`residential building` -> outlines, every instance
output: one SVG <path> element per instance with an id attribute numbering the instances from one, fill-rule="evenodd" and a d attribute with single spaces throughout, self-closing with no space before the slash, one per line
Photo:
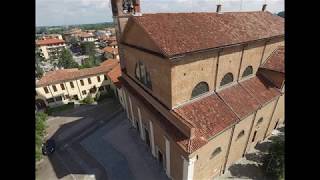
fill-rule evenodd
<path id="1" fill-rule="evenodd" d="M 111 0 L 120 58 L 122 91 L 124 95 L 125 110 L 129 121 L 146 144 L 150 149 L 150 153 L 160 162 L 169 178 L 176 180 L 186 180 L 211 179 L 224 173 L 226 169 L 239 159 L 252 150 L 255 145 L 270 135 L 272 130 L 284 124 L 284 29 L 284 19 L 266 11 L 244 12 L 165 13 L 147 14 L 140 13 L 140 0 L 135 0 L 131 6 L 123 6 L 123 1 L 117 0 Z"/>
<path id="2" fill-rule="evenodd" d="M 83 32 L 78 35 L 78 36 L 80 40 L 80 41 L 85 42 L 94 42 L 96 40 L 94 35 L 91 33 Z"/>
<path id="3" fill-rule="evenodd" d="M 108 47 L 103 48 L 102 50 L 104 54 L 104 57 L 108 59 L 119 59 L 119 55 L 118 48 L 115 48 L 107 46 Z"/>
<path id="4" fill-rule="evenodd" d="M 64 40 L 63 39 L 51 38 L 45 38 L 47 39 L 37 40 L 36 41 L 36 46 L 37 46 L 39 53 L 40 51 L 40 56 L 44 57 L 46 60 L 50 58 L 56 59 L 58 55 L 62 50 L 66 48 L 66 45 Z"/>
<path id="5" fill-rule="evenodd" d="M 72 38 L 77 38 L 75 39 L 79 40 L 78 37 L 80 33 L 81 35 L 82 31 L 82 30 L 78 28 L 74 28 L 68 31 L 63 34 L 63 38 L 64 38 L 66 42 L 70 42 Z"/>
<path id="6" fill-rule="evenodd" d="M 60 34 L 45 34 L 47 35 L 43 35 L 40 39 L 44 40 L 47 39 L 52 39 L 53 38 L 63 40 L 62 35 Z"/>
<path id="7" fill-rule="evenodd" d="M 119 60 L 109 60 L 102 63 L 97 67 L 82 69 L 62 69 L 46 73 L 40 80 L 36 82 L 36 101 L 39 109 L 47 106 L 52 107 L 57 106 L 71 102 L 77 103 L 85 98 L 90 94 L 94 97 L 98 91 L 104 93 L 112 90 L 110 86 L 111 82 L 106 78 L 105 74 L 111 70 L 119 64 Z"/>

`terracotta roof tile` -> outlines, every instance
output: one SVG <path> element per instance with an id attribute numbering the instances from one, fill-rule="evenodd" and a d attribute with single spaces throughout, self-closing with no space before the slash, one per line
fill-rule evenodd
<path id="1" fill-rule="evenodd" d="M 40 40 L 36 40 L 36 45 L 45 45 L 56 44 L 65 43 L 65 41 L 61 39 L 54 38 L 50 38 L 48 39 Z"/>
<path id="2" fill-rule="evenodd" d="M 263 68 L 279 72 L 284 73 L 285 73 L 285 67 L 284 58 L 285 50 L 284 46 L 279 46 L 279 48 L 274 51 L 268 58 L 265 63 L 260 67 Z"/>
<path id="3" fill-rule="evenodd" d="M 168 13 L 144 14 L 141 16 L 132 16 L 129 20 L 141 26 L 146 34 L 159 48 L 164 56 L 170 57 L 176 55 L 194 51 L 207 49 L 234 44 L 272 37 L 277 36 L 284 35 L 284 19 L 269 12 L 257 11 L 259 12 L 228 12 L 220 14 L 207 12 L 197 13 Z"/>
<path id="4" fill-rule="evenodd" d="M 282 95 L 281 94 L 273 84 L 260 75 L 256 74 L 258 75 L 254 77 L 242 82 L 240 82 L 241 86 L 245 88 L 260 104 L 261 105 L 263 105 L 269 102 L 274 98 L 280 95 Z"/>
<path id="5" fill-rule="evenodd" d="M 108 52 L 108 53 L 117 55 L 118 53 L 118 48 L 113 48 L 108 46 L 102 49 L 104 52 Z"/>
<path id="6" fill-rule="evenodd" d="M 218 94 L 231 109 L 237 114 L 239 118 L 243 118 L 250 114 L 258 109 L 260 104 L 258 102 L 250 93 L 238 84 L 233 86 L 232 86 L 222 90 L 218 92 Z"/>
<path id="7" fill-rule="evenodd" d="M 230 109 L 217 95 L 213 94 L 190 103 L 184 105 L 175 109 L 174 108 L 174 112 L 181 116 L 181 117 L 190 121 L 194 124 L 198 131 L 201 136 L 207 139 L 213 136 L 222 131 L 238 120 L 237 116 Z"/>
<path id="8" fill-rule="evenodd" d="M 96 67 L 91 68 L 81 69 L 79 70 L 74 68 L 72 69 L 63 69 L 50 72 L 46 73 L 36 84 L 37 88 L 39 86 L 43 86 L 51 84 L 55 84 L 66 81 L 71 80 L 77 79 L 77 78 L 95 75 L 99 74 L 104 73 L 112 69 L 118 62 L 117 60 L 108 60 L 109 62 Z"/>
<path id="9" fill-rule="evenodd" d="M 121 88 L 121 81 L 120 83 L 119 79 L 121 76 L 121 71 L 120 64 L 116 65 L 111 71 L 107 72 L 107 74 L 106 74 L 111 80 L 115 86 L 119 88 L 120 86 Z"/>

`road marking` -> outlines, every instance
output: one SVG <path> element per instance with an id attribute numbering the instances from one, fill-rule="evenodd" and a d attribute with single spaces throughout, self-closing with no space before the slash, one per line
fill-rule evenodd
<path id="1" fill-rule="evenodd" d="M 71 173 L 71 171 L 68 167 L 63 160 L 59 155 L 57 151 L 56 153 L 55 153 L 58 158 L 59 158 L 63 165 L 69 172 L 71 176 L 74 180 L 77 180 L 75 176 Z"/>

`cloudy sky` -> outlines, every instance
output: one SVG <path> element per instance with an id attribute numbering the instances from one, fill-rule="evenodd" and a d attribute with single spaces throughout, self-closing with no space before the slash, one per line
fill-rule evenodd
<path id="1" fill-rule="evenodd" d="M 76 24 L 81 24 L 103 22 L 112 21 L 110 0 L 36 0 L 36 25 L 39 26 L 61 25 Z M 140 0 L 142 13 L 171 12 L 202 12 L 215 11 L 217 3 L 220 1 L 222 5 L 222 11 L 239 11 L 241 6 L 241 1 L 242 1 L 242 11 L 251 11 L 260 10 L 265 1 L 268 3 L 267 10 L 274 13 L 284 10 L 284 0 L 145 0 Z"/>

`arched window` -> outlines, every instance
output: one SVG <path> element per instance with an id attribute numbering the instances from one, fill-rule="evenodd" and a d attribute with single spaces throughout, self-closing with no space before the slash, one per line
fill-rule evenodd
<path id="1" fill-rule="evenodd" d="M 244 136 L 245 132 L 243 129 L 238 135 L 237 138 L 238 139 Z"/>
<path id="2" fill-rule="evenodd" d="M 251 75 L 253 73 L 253 69 L 252 66 L 248 66 L 248 68 L 247 66 L 242 75 L 242 77 L 245 77 Z"/>
<path id="3" fill-rule="evenodd" d="M 150 74 L 147 70 L 146 66 L 141 62 L 137 62 L 136 64 L 135 71 L 135 75 L 138 80 L 147 87 L 151 89 L 152 89 Z"/>
<path id="4" fill-rule="evenodd" d="M 213 158 L 219 154 L 222 150 L 221 151 L 221 147 L 219 147 L 215 149 L 211 155 L 211 158 Z"/>
<path id="5" fill-rule="evenodd" d="M 263 117 L 262 117 L 257 121 L 257 125 L 261 124 L 263 121 Z"/>
<path id="6" fill-rule="evenodd" d="M 192 91 L 191 99 L 192 98 L 196 97 L 204 93 L 209 91 L 209 88 L 207 83 L 205 82 L 201 82 L 197 84 Z"/>
<path id="7" fill-rule="evenodd" d="M 222 79 L 220 83 L 220 86 L 223 86 L 232 82 L 233 82 L 233 74 L 231 73 L 227 73 Z"/>

